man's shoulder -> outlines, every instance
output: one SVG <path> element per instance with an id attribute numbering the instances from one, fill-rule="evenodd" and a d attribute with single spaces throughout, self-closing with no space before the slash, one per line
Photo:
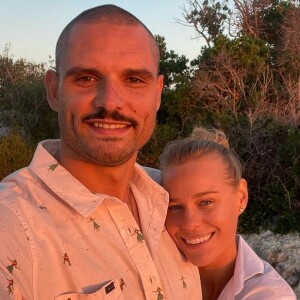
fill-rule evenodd
<path id="1" fill-rule="evenodd" d="M 149 167 L 143 166 L 141 167 L 146 171 L 150 178 L 154 180 L 156 182 L 161 185 L 161 171 L 158 169 L 153 168 Z"/>
<path id="2" fill-rule="evenodd" d="M 17 232 L 22 235 L 22 233 L 24 230 L 20 224 L 23 223 L 24 218 L 22 206 L 23 200 L 26 199 L 26 192 L 22 188 L 18 181 L 18 175 L 24 170 L 22 169 L 13 173 L 5 178 L 0 184 L 0 222 L 1 226 L 0 233 L 0 241 L 1 237 L 5 236 L 8 238 L 12 238 L 11 233 L 17 234 Z"/>
<path id="3" fill-rule="evenodd" d="M 0 183 L 0 199 L 1 199 L 8 195 L 15 194 L 16 192 L 16 188 L 19 187 L 19 182 L 21 182 L 23 181 L 22 177 L 24 172 L 27 172 L 27 168 L 23 168 L 21 169 L 16 171 L 10 174 L 4 178 L 3 179 Z"/>
<path id="4" fill-rule="evenodd" d="M 22 187 L 19 185 L 17 177 L 19 173 L 19 171 L 16 172 L 8 176 L 1 182 L 0 183 L 0 206 L 1 214 L 5 214 L 9 211 L 13 212 L 16 211 L 19 206 L 20 199 L 25 197 L 23 194 Z"/>

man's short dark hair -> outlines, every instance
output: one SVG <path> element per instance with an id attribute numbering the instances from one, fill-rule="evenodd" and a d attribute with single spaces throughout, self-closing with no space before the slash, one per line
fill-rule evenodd
<path id="1" fill-rule="evenodd" d="M 159 48 L 155 39 L 153 35 L 147 27 L 137 18 L 133 15 L 127 11 L 117 6 L 113 5 L 102 5 L 87 10 L 83 12 L 76 17 L 64 28 L 59 37 L 56 46 L 55 58 L 56 60 L 56 71 L 59 72 L 59 68 L 60 60 L 63 55 L 68 47 L 68 39 L 74 25 L 82 23 L 109 23 L 117 25 L 142 26 L 148 33 L 151 40 L 153 44 L 153 53 L 157 61 L 157 64 L 159 64 Z"/>

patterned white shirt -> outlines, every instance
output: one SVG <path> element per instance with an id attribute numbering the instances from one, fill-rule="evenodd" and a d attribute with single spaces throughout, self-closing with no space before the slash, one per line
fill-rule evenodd
<path id="1" fill-rule="evenodd" d="M 52 155 L 59 147 L 59 140 L 49 140 L 39 144 L 33 159 L 29 166 L 14 173 L 4 179 L 0 186 L 0 299 L 57 300 L 100 299 L 151 299 L 155 300 L 170 299 L 201 299 L 201 290 L 198 269 L 185 260 L 180 254 L 164 226 L 168 203 L 168 196 L 165 190 L 153 181 L 140 166 L 136 164 L 134 178 L 131 183 L 132 192 L 137 202 L 141 223 L 140 229 L 126 204 L 118 199 L 107 195 L 92 193 L 60 165 Z"/>

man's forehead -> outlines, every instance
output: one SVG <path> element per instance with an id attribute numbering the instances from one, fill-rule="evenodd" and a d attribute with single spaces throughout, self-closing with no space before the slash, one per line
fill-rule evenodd
<path id="1" fill-rule="evenodd" d="M 62 58 L 61 63 L 72 56 L 77 56 L 79 52 L 81 54 L 80 60 L 88 59 L 88 54 L 93 54 L 98 53 L 102 55 L 115 55 L 117 61 L 122 56 L 136 55 L 137 60 L 145 59 L 145 62 L 153 59 L 154 68 L 158 71 L 158 55 L 156 41 L 144 27 L 139 24 L 122 24 L 106 22 L 80 22 L 73 26 L 64 45 L 65 46 L 60 56 Z"/>
<path id="2" fill-rule="evenodd" d="M 149 39 L 151 38 L 151 36 L 144 27 L 139 24 L 121 24 L 113 22 L 108 22 L 100 21 L 98 22 L 79 22 L 73 26 L 73 27 L 70 32 L 69 36 L 71 36 L 77 33 L 77 32 L 93 30 L 94 32 L 98 32 L 104 34 L 106 34 L 108 31 L 113 32 L 112 37 L 113 37 L 118 33 L 122 34 L 125 33 L 129 34 L 132 33 L 137 33 L 143 35 Z"/>
<path id="3" fill-rule="evenodd" d="M 79 46 L 84 48 L 91 47 L 91 49 L 96 49 L 102 52 L 121 52 L 119 51 L 126 52 L 126 51 L 133 52 L 144 51 L 146 54 L 154 52 L 155 46 L 148 33 L 142 26 L 132 26 L 126 25 L 122 26 L 113 24 L 103 23 L 84 23 L 82 24 L 78 24 L 70 33 L 67 44 L 69 47 L 68 52 L 75 46 Z"/>

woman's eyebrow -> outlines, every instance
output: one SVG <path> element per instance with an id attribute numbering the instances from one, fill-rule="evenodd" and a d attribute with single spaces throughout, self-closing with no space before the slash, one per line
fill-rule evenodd
<path id="1" fill-rule="evenodd" d="M 192 198 L 199 198 L 205 196 L 209 194 L 215 194 L 219 192 L 217 191 L 211 190 L 207 190 L 209 191 L 201 192 L 197 193 L 192 196 Z M 169 202 L 178 202 L 179 200 L 179 198 L 175 197 L 170 197 L 169 200 Z"/>
<path id="2" fill-rule="evenodd" d="M 177 202 L 178 200 L 178 198 L 172 197 L 173 198 L 169 198 L 169 202 Z"/>
<path id="3" fill-rule="evenodd" d="M 208 191 L 197 193 L 193 195 L 193 198 L 199 198 L 207 195 L 208 194 L 213 194 L 218 193 L 217 191 L 213 190 L 208 190 Z"/>

